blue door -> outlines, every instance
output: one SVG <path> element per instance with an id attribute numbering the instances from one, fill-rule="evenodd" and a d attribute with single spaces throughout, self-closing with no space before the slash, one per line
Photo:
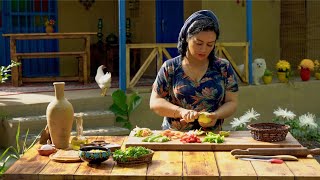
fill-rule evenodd
<path id="1" fill-rule="evenodd" d="M 9 38 L 3 38 L 1 34 L 8 33 L 42 33 L 45 29 L 44 24 L 47 19 L 52 19 L 57 20 L 57 0 L 9 0 L 0 0 L 1 4 L 1 13 L 0 42 L 3 47 L 0 51 L 0 65 L 8 65 L 10 62 Z M 48 59 L 22 59 L 22 76 L 25 77 L 58 76 L 59 74 L 59 62 L 57 58 L 52 58 Z M 58 40 L 17 40 L 17 52 L 41 52 L 58 51 Z M 55 28 L 57 32 L 57 24 Z"/>
<path id="2" fill-rule="evenodd" d="M 177 43 L 178 38 L 180 30 L 183 25 L 184 21 L 184 11 L 183 0 L 170 0 L 172 1 L 164 0 L 156 0 L 156 39 L 157 43 Z M 171 56 L 174 57 L 178 55 L 178 53 L 177 48 L 170 48 L 168 50 Z"/>

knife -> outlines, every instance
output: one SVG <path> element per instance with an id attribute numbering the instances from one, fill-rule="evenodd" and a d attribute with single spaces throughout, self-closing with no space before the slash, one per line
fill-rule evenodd
<path id="1" fill-rule="evenodd" d="M 261 159 L 247 158 L 240 158 L 241 160 L 252 161 L 262 161 L 269 162 L 275 164 L 282 164 L 284 161 L 280 159 Z"/>
<path id="2" fill-rule="evenodd" d="M 249 148 L 245 150 L 239 149 L 235 149 L 231 151 L 231 154 L 234 155 L 292 155 L 298 157 L 307 157 L 309 154 L 314 155 L 320 155 L 320 148 L 310 149 L 304 148 L 306 147 L 300 147 L 296 148 L 290 147 L 292 148 Z"/>
<path id="3" fill-rule="evenodd" d="M 246 158 L 261 159 L 279 159 L 289 161 L 298 161 L 298 158 L 294 156 L 288 155 L 283 155 L 267 156 L 251 155 L 234 155 L 234 156 L 236 159 L 241 158 Z"/>

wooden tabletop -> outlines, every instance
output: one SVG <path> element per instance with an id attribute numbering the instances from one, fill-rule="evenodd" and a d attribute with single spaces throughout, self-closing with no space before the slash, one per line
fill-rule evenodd
<path id="1" fill-rule="evenodd" d="M 47 156 L 39 156 L 36 149 L 41 145 L 37 145 L 31 149 L 19 160 L 14 163 L 5 173 L 5 179 L 68 179 L 160 179 L 226 179 L 230 180 L 249 179 L 312 179 L 320 179 L 320 166 L 318 162 L 311 157 L 305 158 L 299 158 L 299 161 L 287 161 L 282 164 L 272 164 L 267 162 L 249 161 L 244 161 L 236 159 L 230 154 L 230 151 L 155 151 L 153 158 L 152 163 L 148 165 L 143 165 L 127 168 L 117 166 L 115 162 L 111 158 L 100 165 L 88 166 L 86 162 L 70 163 L 61 163 L 50 160 Z M 92 137 L 88 141 L 98 140 L 102 140 L 124 145 L 126 141 L 127 137 L 121 136 Z"/>

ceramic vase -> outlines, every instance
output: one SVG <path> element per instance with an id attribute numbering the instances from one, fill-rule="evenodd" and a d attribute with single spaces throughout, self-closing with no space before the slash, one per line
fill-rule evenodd
<path id="1" fill-rule="evenodd" d="M 54 30 L 53 26 L 49 25 L 48 26 L 47 25 L 45 29 L 46 33 L 53 33 L 54 31 Z"/>
<path id="2" fill-rule="evenodd" d="M 288 82 L 288 78 L 286 76 L 286 72 L 277 72 L 277 76 L 279 81 L 282 83 L 284 83 Z"/>
<path id="3" fill-rule="evenodd" d="M 311 73 L 309 69 L 307 68 L 301 68 L 300 72 L 300 76 L 303 82 L 304 81 L 308 81 L 310 79 Z"/>
<path id="4" fill-rule="evenodd" d="M 63 82 L 54 82 L 53 85 L 54 85 L 55 93 L 55 99 L 48 104 L 46 112 L 47 122 L 52 142 L 55 146 L 56 148 L 61 149 L 65 149 L 69 147 L 70 133 L 71 133 L 74 116 L 74 110 L 72 105 L 64 96 L 64 89 L 65 83 Z"/>

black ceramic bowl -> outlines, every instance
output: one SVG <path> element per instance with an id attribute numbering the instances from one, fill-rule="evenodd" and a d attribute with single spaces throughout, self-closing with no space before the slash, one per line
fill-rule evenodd
<path id="1" fill-rule="evenodd" d="M 99 164 L 107 160 L 111 156 L 111 152 L 110 149 L 104 147 L 98 146 L 85 146 L 81 148 L 80 149 L 79 156 L 81 159 L 82 160 L 87 162 L 90 164 Z"/>

